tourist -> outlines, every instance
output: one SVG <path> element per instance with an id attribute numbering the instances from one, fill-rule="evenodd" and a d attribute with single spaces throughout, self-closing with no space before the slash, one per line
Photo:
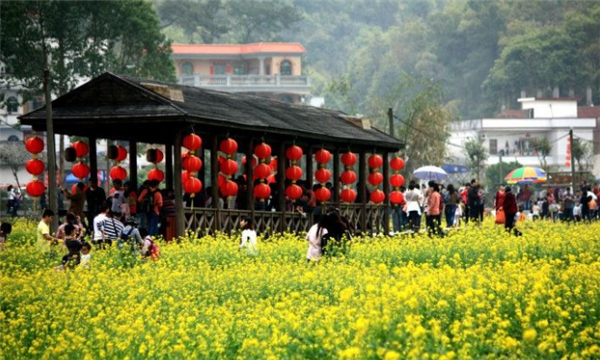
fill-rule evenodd
<path id="1" fill-rule="evenodd" d="M 16 188 L 11 185 L 9 185 L 7 189 L 7 195 L 8 199 L 7 208 L 7 215 L 14 217 L 17 216 L 17 212 L 20 205 L 20 202 L 21 194 L 18 188 Z"/>
<path id="2" fill-rule="evenodd" d="M 429 190 L 429 194 L 427 198 L 427 207 L 426 224 L 430 238 L 434 234 L 440 237 L 443 237 L 443 232 L 440 225 L 441 223 L 441 217 L 440 204 L 442 201 L 441 196 L 439 192 L 439 184 L 433 183 Z"/>
<path id="3" fill-rule="evenodd" d="M 5 248 L 6 243 L 8 239 L 8 235 L 10 235 L 12 231 L 12 226 L 10 223 L 6 222 L 2 222 L 0 225 L 0 250 L 4 250 Z"/>
<path id="4" fill-rule="evenodd" d="M 468 192 L 467 201 L 467 205 L 469 213 L 469 220 L 475 223 L 480 224 L 479 219 L 479 215 L 481 199 L 479 193 L 479 185 L 476 179 L 472 179 Z"/>
<path id="5" fill-rule="evenodd" d="M 143 190 L 137 200 L 142 204 L 140 211 L 146 212 L 148 221 L 148 231 L 151 236 L 158 235 L 158 226 L 160 217 L 160 213 L 163 205 L 163 198 L 158 188 L 160 183 L 157 179 L 149 181 L 148 188 Z"/>
<path id="6" fill-rule="evenodd" d="M 141 194 L 143 193 L 148 194 L 147 190 L 149 189 L 150 180 L 145 180 L 140 187 L 137 192 L 138 196 L 136 210 L 137 211 L 136 216 L 140 230 L 143 228 L 148 229 L 148 215 L 153 207 L 153 198 L 148 196 L 142 197 Z M 190 196 L 187 192 L 185 196 Z M 186 205 L 190 208 L 190 203 Z"/>
<path id="7" fill-rule="evenodd" d="M 105 236 L 104 240 L 110 247 L 113 241 L 117 241 L 120 237 L 122 231 L 125 225 L 118 219 L 118 214 L 111 211 L 106 212 L 107 217 L 104 220 L 103 231 Z"/>
<path id="8" fill-rule="evenodd" d="M 124 194 L 123 184 L 120 179 L 114 179 L 113 182 L 113 187 L 110 191 L 108 200 L 110 204 L 110 209 L 112 214 L 118 217 L 122 214 L 124 210 L 122 206 L 126 201 Z"/>
<path id="9" fill-rule="evenodd" d="M 78 239 L 82 237 L 84 233 L 84 229 L 79 220 L 78 216 L 72 212 L 68 212 L 66 216 L 66 222 L 59 226 L 57 233 L 57 238 L 63 240 L 66 238 L 65 230 L 66 226 L 70 225 L 70 226 L 74 227 L 73 236 Z"/>
<path id="10" fill-rule="evenodd" d="M 146 229 L 140 229 L 140 233 L 143 238 L 143 243 L 141 251 L 142 253 L 142 258 L 149 258 L 155 261 L 160 257 L 160 250 L 155 242 L 149 234 Z"/>
<path id="11" fill-rule="evenodd" d="M 52 248 L 50 247 L 58 244 L 58 239 L 50 235 L 50 225 L 55 214 L 51 209 L 45 209 L 42 215 L 42 219 L 39 223 L 37 227 L 37 248 L 43 252 L 47 252 Z"/>
<path id="12" fill-rule="evenodd" d="M 175 231 L 175 219 L 177 215 L 176 211 L 174 193 L 173 189 L 166 189 L 162 191 L 163 201 L 163 206 L 161 212 L 161 218 L 160 233 L 163 237 L 163 239 L 167 242 L 171 241 L 174 237 Z"/>
<path id="13" fill-rule="evenodd" d="M 335 255 L 340 253 L 345 254 L 347 241 L 352 239 L 349 229 L 350 227 L 348 220 L 343 218 L 340 214 L 338 209 L 330 208 L 327 213 L 323 225 L 328 232 L 322 236 L 322 247 L 321 251 L 323 255 Z"/>
<path id="14" fill-rule="evenodd" d="M 82 244 L 81 252 L 80 267 L 84 268 L 88 268 L 91 258 L 91 245 L 86 242 Z"/>
<path id="15" fill-rule="evenodd" d="M 421 209 L 419 201 L 420 194 L 416 189 L 415 183 L 411 181 L 407 192 L 405 196 L 406 202 L 407 203 L 406 208 L 411 226 L 412 232 L 418 233 L 420 228 L 421 222 Z"/>
<path id="16" fill-rule="evenodd" d="M 124 185 L 123 195 L 125 199 L 121 206 L 121 215 L 125 220 L 131 216 L 135 217 L 137 212 L 137 195 L 136 190 L 134 185 L 131 181 L 127 181 Z"/>
<path id="17" fill-rule="evenodd" d="M 498 213 L 502 211 L 503 213 L 503 205 L 505 197 L 505 187 L 504 185 L 500 185 L 497 192 L 496 193 L 494 199 L 494 208 L 496 212 L 496 223 L 499 224 L 503 224 L 504 222 L 505 221 L 501 221 L 502 217 L 502 216 L 499 217 Z"/>
<path id="18" fill-rule="evenodd" d="M 403 208 L 406 202 L 405 198 L 400 204 L 392 204 L 390 211 L 391 213 L 393 228 L 393 233 L 398 233 L 402 231 L 405 223 L 405 217 L 404 213 Z M 401 186 L 400 191 L 403 195 L 405 192 L 405 188 Z"/>
<path id="19" fill-rule="evenodd" d="M 105 241 L 106 237 L 104 230 L 104 223 L 107 218 L 107 214 L 110 210 L 109 211 L 108 203 L 103 203 L 99 209 L 99 213 L 93 220 L 93 232 L 92 243 L 99 248 L 104 248 Z"/>
<path id="20" fill-rule="evenodd" d="M 468 224 L 469 217 L 468 196 L 470 189 L 470 185 L 469 183 L 465 183 L 460 193 L 461 198 L 463 206 L 463 215 L 465 220 L 465 224 Z"/>
<path id="21" fill-rule="evenodd" d="M 522 190 L 521 197 L 520 195 L 520 200 L 523 204 L 524 208 L 524 210 L 531 210 L 531 200 L 532 194 L 529 185 L 525 184 Z"/>
<path id="22" fill-rule="evenodd" d="M 140 232 L 137 227 L 137 221 L 133 216 L 129 216 L 126 220 L 123 228 L 120 233 L 119 239 L 117 245 L 118 248 L 123 249 L 129 243 L 129 250 L 133 253 L 138 253 L 142 243 L 142 238 Z"/>
<path id="23" fill-rule="evenodd" d="M 62 265 L 58 268 L 63 270 L 67 269 L 72 268 L 80 264 L 81 251 L 82 245 L 81 241 L 76 237 L 76 229 L 72 224 L 67 224 L 64 229 L 65 238 L 64 240 L 64 244 L 68 251 L 68 253 L 62 257 Z"/>
<path id="24" fill-rule="evenodd" d="M 513 194 L 510 186 L 505 187 L 505 198 L 503 203 L 503 207 L 505 214 L 505 228 L 507 232 L 511 233 L 514 228 L 516 219 L 516 215 L 518 211 L 515 195 Z"/>
<path id="25" fill-rule="evenodd" d="M 448 192 L 447 198 L 445 202 L 445 214 L 447 227 L 450 228 L 454 227 L 456 211 L 459 200 L 459 196 L 452 184 L 447 185 L 447 194 Z"/>
<path id="26" fill-rule="evenodd" d="M 590 207 L 590 202 L 593 198 L 588 194 L 588 190 L 586 186 L 582 187 L 582 188 L 580 200 L 581 208 L 581 216 L 584 222 L 585 221 L 589 221 L 591 220 Z"/>
<path id="27" fill-rule="evenodd" d="M 98 179 L 94 177 L 89 179 L 88 187 L 85 191 L 87 206 L 87 218 L 89 227 L 92 232 L 94 219 L 100 212 L 101 207 L 105 204 L 106 200 L 106 195 L 104 189 L 98 186 Z"/>
<path id="28" fill-rule="evenodd" d="M 242 229 L 241 239 L 239 249 L 245 249 L 247 254 L 252 256 L 257 255 L 258 251 L 257 246 L 257 234 L 255 230 L 252 218 L 248 217 L 243 217 L 240 222 L 240 225 Z"/>
<path id="29" fill-rule="evenodd" d="M 458 197 L 458 201 L 455 212 L 453 227 L 456 228 L 460 226 L 461 219 L 463 216 L 465 210 L 465 205 L 462 201 L 462 197 Z"/>
<path id="30" fill-rule="evenodd" d="M 573 214 L 575 222 L 580 222 L 582 219 L 582 208 L 581 204 L 579 200 L 576 200 L 575 205 L 573 209 Z"/>
<path id="31" fill-rule="evenodd" d="M 573 211 L 575 202 L 570 188 L 568 187 L 563 198 L 563 206 L 564 210 L 563 215 L 563 220 L 566 221 L 570 222 L 574 220 L 574 216 Z"/>
<path id="32" fill-rule="evenodd" d="M 81 219 L 85 219 L 84 206 L 86 201 L 85 190 L 85 184 L 81 182 L 78 182 L 75 187 L 75 194 L 69 193 L 67 189 L 61 186 L 61 189 L 65 197 L 70 201 L 70 205 L 68 211 Z M 83 224 L 84 228 L 87 225 Z"/>
<path id="33" fill-rule="evenodd" d="M 325 228 L 326 218 L 327 217 L 323 216 L 319 220 L 319 222 L 314 224 L 309 230 L 306 236 L 306 239 L 309 243 L 307 254 L 307 258 L 308 262 L 314 261 L 318 261 L 321 257 L 322 253 L 322 245 L 327 245 L 322 243 L 323 236 L 327 234 L 327 229 Z"/>

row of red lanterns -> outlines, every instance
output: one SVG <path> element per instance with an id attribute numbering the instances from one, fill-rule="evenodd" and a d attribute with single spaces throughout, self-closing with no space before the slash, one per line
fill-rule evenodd
<path id="1" fill-rule="evenodd" d="M 340 177 L 343 187 L 342 191 L 340 195 L 341 201 L 347 203 L 351 203 L 356 200 L 357 194 L 355 190 L 351 187 L 353 183 L 357 181 L 357 176 L 353 169 L 353 167 L 357 160 L 357 155 L 349 151 L 341 155 L 341 161 L 345 168 Z"/>
<path id="2" fill-rule="evenodd" d="M 37 198 L 43 195 L 45 191 L 45 187 L 42 181 L 39 180 L 38 176 L 44 173 L 45 165 L 42 161 L 38 159 L 38 154 L 42 152 L 44 148 L 44 143 L 42 139 L 38 137 L 32 137 L 25 142 L 25 146 L 28 152 L 32 153 L 32 159 L 27 161 L 25 166 L 28 173 L 33 174 L 33 179 L 27 183 L 26 188 L 27 193 L 32 197 Z"/>
<path id="3" fill-rule="evenodd" d="M 254 148 L 254 153 L 258 159 L 258 164 L 254 170 L 254 174 L 255 178 L 259 179 L 259 183 L 254 188 L 254 195 L 259 201 L 263 202 L 268 199 L 271 194 L 271 189 L 268 184 L 266 184 L 267 179 L 271 174 L 272 170 L 270 166 L 266 164 L 267 158 L 271 157 L 272 151 L 271 147 L 263 141 Z"/>
<path id="4" fill-rule="evenodd" d="M 185 192 L 189 194 L 191 198 L 195 197 L 195 194 L 202 190 L 202 183 L 196 176 L 196 172 L 200 171 L 203 165 L 201 159 L 195 155 L 196 151 L 202 147 L 202 141 L 201 137 L 193 133 L 186 135 L 183 139 L 182 144 L 189 152 L 183 156 L 182 162 L 182 166 L 184 170 L 182 173 L 182 183 Z"/>
<path id="5" fill-rule="evenodd" d="M 390 162 L 390 167 L 394 172 L 390 179 L 390 182 L 394 189 L 390 194 L 390 201 L 393 206 L 398 206 L 404 202 L 404 196 L 402 192 L 401 193 L 400 188 L 404 183 L 404 177 L 399 173 L 404 167 L 405 164 L 403 159 L 399 157 L 394 157 Z"/>
<path id="6" fill-rule="evenodd" d="M 321 149 L 315 153 L 315 161 L 317 162 L 319 169 L 315 173 L 315 178 L 322 186 L 315 191 L 316 198 L 319 202 L 324 203 L 330 200 L 331 196 L 331 191 L 325 186 L 327 181 L 331 178 L 331 172 L 325 168 L 327 163 L 331 160 L 331 153 L 325 149 Z"/>
<path id="7" fill-rule="evenodd" d="M 127 171 L 119 164 L 127 158 L 128 153 L 125 147 L 118 145 L 110 145 L 107 150 L 107 157 L 110 159 L 115 161 L 115 166 L 112 167 L 109 172 L 109 175 L 112 180 L 125 180 L 127 176 Z"/>
<path id="8" fill-rule="evenodd" d="M 300 180 L 303 174 L 302 169 L 295 164 L 303 157 L 303 152 L 301 148 L 295 145 L 291 145 L 286 151 L 286 158 L 291 162 L 291 166 L 288 167 L 285 174 L 287 179 L 289 179 L 292 183 L 286 189 L 286 196 L 294 202 L 302 196 L 303 192 L 301 187 L 296 184 L 297 181 Z"/>
<path id="9" fill-rule="evenodd" d="M 220 185 L 220 191 L 223 196 L 226 197 L 236 196 L 238 191 L 238 184 L 231 180 L 231 179 L 238 170 L 238 166 L 237 161 L 233 160 L 233 155 L 237 152 L 238 144 L 234 139 L 228 138 L 221 142 L 219 147 L 220 151 L 226 155 L 225 159 L 219 162 L 219 167 L 226 180 Z"/>

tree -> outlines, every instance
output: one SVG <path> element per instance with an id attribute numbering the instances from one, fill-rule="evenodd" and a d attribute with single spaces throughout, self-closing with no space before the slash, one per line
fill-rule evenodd
<path id="1" fill-rule="evenodd" d="M 482 176 L 482 171 L 485 165 L 484 162 L 487 158 L 488 154 L 487 150 L 483 144 L 483 139 L 479 137 L 477 138 L 467 140 L 464 144 L 465 150 L 468 156 L 469 166 L 474 170 L 474 174 L 477 178 L 481 180 Z"/>
<path id="2" fill-rule="evenodd" d="M 165 28 L 173 26 L 182 29 L 185 37 L 188 42 L 193 43 L 200 42 L 210 44 L 216 42 L 225 34 L 231 31 L 226 14 L 226 9 L 224 1 L 220 0 L 179 0 L 177 1 L 163 1 L 157 5 L 158 12 L 162 23 L 161 27 Z"/>
<path id="3" fill-rule="evenodd" d="M 536 154 L 540 162 L 540 166 L 542 167 L 544 171 L 548 172 L 548 167 L 546 158 L 548 157 L 552 149 L 552 145 L 546 137 L 540 137 L 542 138 L 537 138 L 532 141 L 532 147 Z"/>
<path id="4" fill-rule="evenodd" d="M 9 167 L 14 177 L 18 187 L 21 188 L 20 181 L 18 175 L 19 170 L 25 167 L 25 163 L 31 158 L 31 154 L 28 153 L 25 147 L 25 144 L 21 141 L 8 141 L 4 142 L 0 142 L 0 165 Z"/>
<path id="5" fill-rule="evenodd" d="M 500 166 L 500 163 L 487 166 L 485 172 L 485 176 L 488 186 L 492 186 L 501 184 L 504 182 L 504 178 L 507 174 L 516 169 L 522 167 L 520 163 L 516 161 L 507 163 L 503 161 Z"/>
<path id="6" fill-rule="evenodd" d="M 576 137 L 573 141 L 571 148 L 571 153 L 572 157 L 578 165 L 579 171 L 585 171 L 589 170 L 592 166 L 593 160 L 593 147 L 592 143 L 585 140 Z"/>

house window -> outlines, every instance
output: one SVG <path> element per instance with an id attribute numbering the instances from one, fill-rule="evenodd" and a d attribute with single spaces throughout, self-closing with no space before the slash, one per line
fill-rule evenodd
<path id="1" fill-rule="evenodd" d="M 246 68 L 246 64 L 243 62 L 236 62 L 234 65 L 234 75 L 246 75 L 247 73 Z"/>
<path id="2" fill-rule="evenodd" d="M 6 104 L 7 108 L 7 112 L 10 114 L 18 112 L 19 103 L 18 102 L 17 98 L 13 96 L 12 96 L 7 99 Z"/>
<path id="3" fill-rule="evenodd" d="M 7 140 L 8 141 L 17 142 L 15 141 L 20 141 L 20 139 L 15 135 L 10 135 Z"/>
<path id="4" fill-rule="evenodd" d="M 292 65 L 290 61 L 286 60 L 285 60 L 281 62 L 280 67 L 280 74 L 284 76 L 287 76 L 292 75 Z"/>
<path id="5" fill-rule="evenodd" d="M 284 95 L 280 97 L 280 101 L 287 103 L 291 103 L 290 104 L 294 103 L 293 98 L 289 95 Z"/>
<path id="6" fill-rule="evenodd" d="M 186 62 L 182 64 L 182 75 L 186 76 L 190 76 L 193 75 L 194 71 L 192 63 Z"/>
<path id="7" fill-rule="evenodd" d="M 489 149 L 490 155 L 497 155 L 498 153 L 498 147 L 497 140 L 495 139 L 490 139 L 489 142 Z"/>
<path id="8" fill-rule="evenodd" d="M 225 72 L 226 68 L 225 64 L 215 64 L 214 67 L 214 74 L 217 75 L 225 75 Z"/>

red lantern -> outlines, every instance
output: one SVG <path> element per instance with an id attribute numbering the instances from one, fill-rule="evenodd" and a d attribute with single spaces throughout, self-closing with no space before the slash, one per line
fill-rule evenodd
<path id="1" fill-rule="evenodd" d="M 357 161 L 357 155 L 351 152 L 347 152 L 343 154 L 342 153 L 341 160 L 342 164 L 347 167 L 352 167 Z"/>
<path id="2" fill-rule="evenodd" d="M 328 163 L 331 159 L 331 154 L 328 150 L 324 149 L 320 149 L 322 150 L 317 151 L 315 155 L 315 159 L 317 163 L 324 164 Z"/>
<path id="3" fill-rule="evenodd" d="M 293 165 L 286 169 L 286 177 L 290 180 L 294 181 L 294 182 L 300 179 L 301 179 L 303 173 L 302 169 L 299 166 Z"/>
<path id="4" fill-rule="evenodd" d="M 202 188 L 202 183 L 199 179 L 194 177 L 189 177 L 184 183 L 184 191 L 187 193 L 194 194 L 200 192 Z"/>
<path id="5" fill-rule="evenodd" d="M 254 174 L 256 178 L 266 179 L 271 173 L 271 169 L 269 165 L 262 163 L 258 165 L 257 165 L 255 169 L 254 170 Z"/>
<path id="6" fill-rule="evenodd" d="M 225 197 L 235 196 L 237 194 L 238 190 L 238 184 L 234 182 L 235 181 L 227 180 L 220 186 L 220 190 L 221 194 Z"/>
<path id="7" fill-rule="evenodd" d="M 390 165 L 391 169 L 395 171 L 399 171 L 403 169 L 405 164 L 405 163 L 403 159 L 399 157 L 395 157 L 390 161 Z"/>
<path id="8" fill-rule="evenodd" d="M 331 177 L 331 172 L 327 169 L 318 169 L 315 173 L 315 178 L 318 182 L 322 183 L 326 183 Z"/>
<path id="9" fill-rule="evenodd" d="M 160 163 L 164 159 L 164 155 L 162 151 L 158 149 L 148 149 L 146 155 L 146 157 L 147 161 L 155 164 Z M 183 153 L 182 155 L 182 159 L 186 157 L 189 153 Z"/>
<path id="10" fill-rule="evenodd" d="M 402 204 L 404 201 L 404 195 L 399 191 L 392 191 L 390 195 L 390 202 L 395 205 Z"/>
<path id="11" fill-rule="evenodd" d="M 120 162 L 126 159 L 128 153 L 125 147 L 119 145 L 117 148 L 118 149 L 118 153 L 116 159 L 115 157 L 115 161 Z"/>
<path id="12" fill-rule="evenodd" d="M 43 151 L 44 147 L 44 143 L 42 139 L 36 136 L 37 137 L 33 137 L 26 140 L 25 145 L 27 151 L 33 154 L 37 154 Z"/>
<path id="13" fill-rule="evenodd" d="M 194 152 L 202 146 L 202 141 L 201 137 L 197 135 L 192 133 L 193 134 L 186 135 L 183 139 L 183 146 L 190 151 Z"/>
<path id="14" fill-rule="evenodd" d="M 394 175 L 392 175 L 390 179 L 390 182 L 393 187 L 401 187 L 404 183 L 404 178 L 402 175 L 396 174 Z"/>
<path id="15" fill-rule="evenodd" d="M 28 173 L 35 176 L 39 175 L 43 173 L 45 168 L 45 164 L 40 160 L 38 159 L 31 159 L 26 162 L 25 167 Z"/>
<path id="16" fill-rule="evenodd" d="M 186 170 L 190 172 L 198 172 L 202 167 L 202 162 L 200 158 L 193 155 L 190 155 L 183 159 L 182 163 L 182 167 Z"/>
<path id="17" fill-rule="evenodd" d="M 373 203 L 378 204 L 379 204 L 385 200 L 385 194 L 380 190 L 376 190 L 370 193 L 370 199 Z"/>
<path id="18" fill-rule="evenodd" d="M 263 142 L 255 147 L 254 152 L 259 159 L 265 159 L 271 156 L 272 151 L 270 146 L 267 144 Z"/>
<path id="19" fill-rule="evenodd" d="M 352 189 L 343 189 L 341 193 L 341 199 L 343 202 L 350 203 L 354 202 L 357 196 L 357 192 Z"/>
<path id="20" fill-rule="evenodd" d="M 376 186 L 380 185 L 383 181 L 383 176 L 380 172 L 376 172 L 371 174 L 368 176 L 368 181 L 372 186 Z"/>
<path id="21" fill-rule="evenodd" d="M 223 174 L 230 176 L 236 173 L 238 169 L 238 165 L 236 161 L 229 159 L 225 159 L 220 165 L 220 169 Z"/>
<path id="22" fill-rule="evenodd" d="M 273 175 L 269 175 L 266 180 L 267 180 L 267 184 L 277 183 L 276 182 L 276 180 L 275 175 L 271 174 Z"/>
<path id="23" fill-rule="evenodd" d="M 355 172 L 350 170 L 348 170 L 341 173 L 341 182 L 346 185 L 354 183 L 357 179 L 357 176 Z"/>
<path id="24" fill-rule="evenodd" d="M 219 174 L 218 177 L 218 186 L 220 187 L 227 181 L 226 177 L 221 174 Z"/>
<path id="25" fill-rule="evenodd" d="M 127 177 L 127 173 L 126 171 L 123 167 L 119 166 L 115 166 L 113 167 L 112 167 L 109 173 L 110 178 L 113 180 L 117 179 L 122 181 L 123 180 Z"/>
<path id="26" fill-rule="evenodd" d="M 79 179 L 87 178 L 90 174 L 90 170 L 89 166 L 84 163 L 79 162 L 74 165 L 73 164 L 72 171 L 73 175 Z"/>
<path id="27" fill-rule="evenodd" d="M 302 189 L 299 185 L 292 184 L 286 188 L 286 196 L 292 200 L 295 200 L 301 197 L 303 193 Z"/>
<path id="28" fill-rule="evenodd" d="M 89 152 L 89 145 L 81 141 L 77 141 L 72 144 L 73 149 L 74 147 L 76 151 L 76 156 L 80 158 L 86 156 Z"/>
<path id="29" fill-rule="evenodd" d="M 261 183 L 254 187 L 254 193 L 255 197 L 261 199 L 261 201 L 268 198 L 269 197 L 271 193 L 271 189 L 270 188 L 267 184 Z"/>
<path id="30" fill-rule="evenodd" d="M 159 169 L 155 168 L 155 169 L 150 170 L 147 175 L 148 180 L 153 181 L 151 180 L 156 180 L 160 182 L 162 182 L 163 181 L 165 176 L 163 171 Z"/>
<path id="31" fill-rule="evenodd" d="M 187 171 L 182 171 L 182 185 L 185 184 L 185 183 L 189 178 L 194 177 L 192 176 L 194 175 Z"/>
<path id="32" fill-rule="evenodd" d="M 278 159 L 274 157 L 272 157 L 269 165 L 272 171 L 275 172 L 277 171 L 278 163 Z"/>
<path id="33" fill-rule="evenodd" d="M 318 201 L 323 202 L 324 202 L 328 201 L 331 197 L 331 191 L 325 187 L 321 187 L 315 191 L 315 195 Z"/>
<path id="34" fill-rule="evenodd" d="M 237 150 L 238 146 L 236 141 L 230 138 L 227 138 L 220 143 L 220 151 L 228 155 L 233 155 Z"/>
<path id="35" fill-rule="evenodd" d="M 27 184 L 26 189 L 27 193 L 32 197 L 39 197 L 43 195 L 45 191 L 45 187 L 42 181 L 36 180 L 32 180 Z"/>
<path id="36" fill-rule="evenodd" d="M 303 155 L 303 150 L 299 146 L 293 145 L 286 149 L 286 157 L 293 162 L 297 161 L 301 159 Z"/>
<path id="37" fill-rule="evenodd" d="M 368 160 L 368 166 L 371 168 L 380 168 L 383 164 L 383 160 L 381 156 L 376 154 L 374 154 L 370 156 Z"/>

